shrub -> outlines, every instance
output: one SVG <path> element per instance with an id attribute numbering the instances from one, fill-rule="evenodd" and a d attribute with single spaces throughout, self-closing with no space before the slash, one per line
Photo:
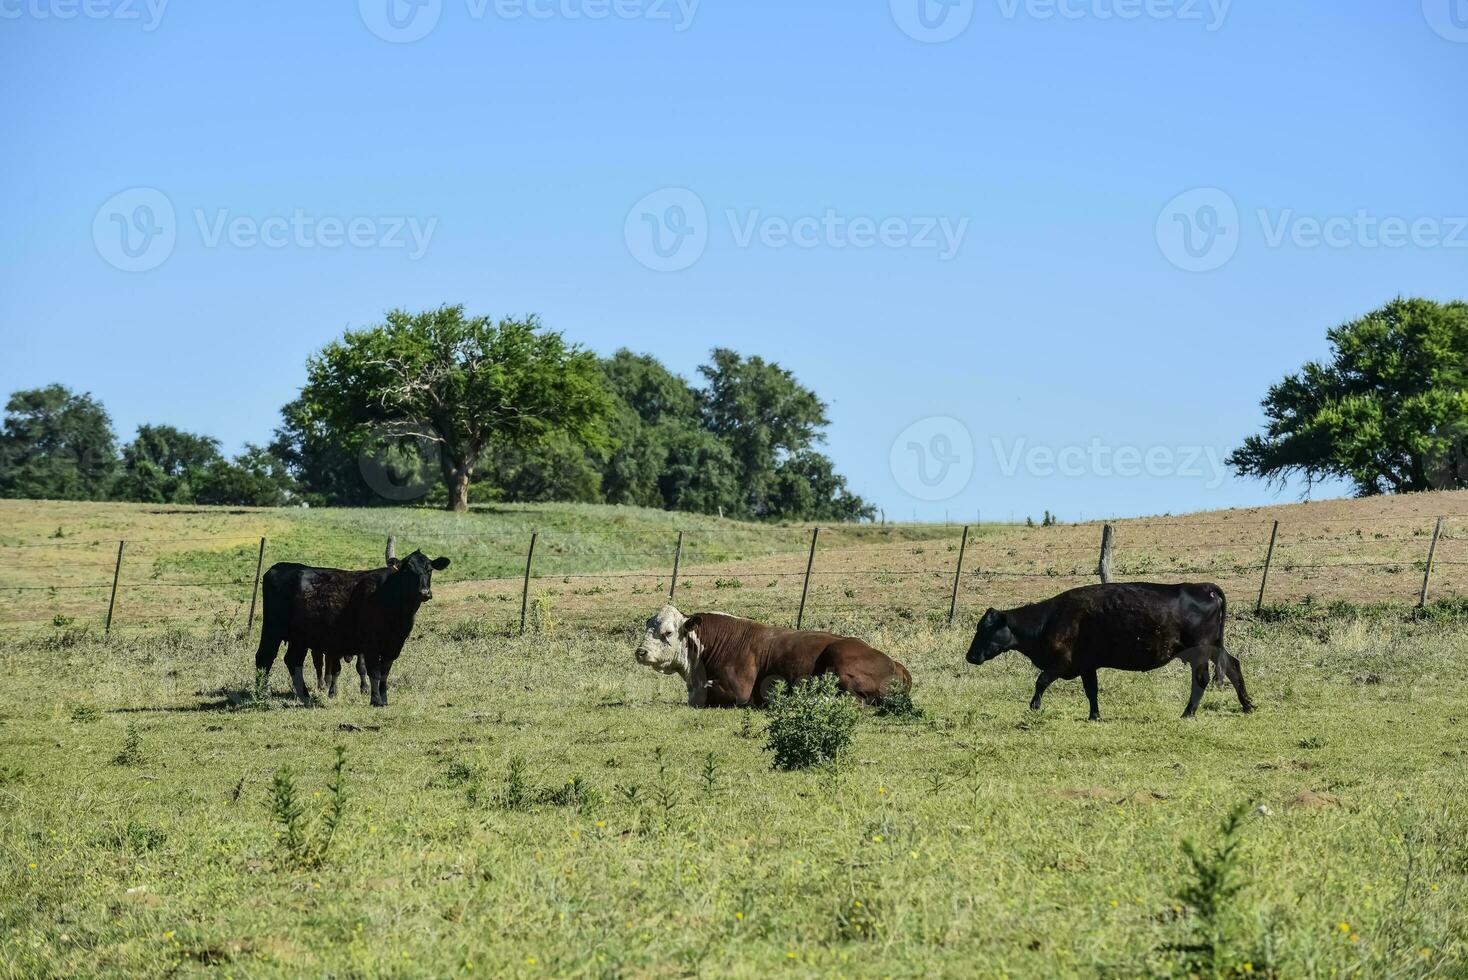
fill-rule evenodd
<path id="1" fill-rule="evenodd" d="M 780 769 L 795 770 L 834 760 L 849 746 L 859 713 L 856 703 L 840 693 L 835 676 L 827 674 L 789 687 L 778 683 L 770 699 L 766 748 L 774 754 L 773 765 Z"/>
<path id="2" fill-rule="evenodd" d="M 923 710 L 913 703 L 910 686 L 899 683 L 893 683 L 876 710 L 877 715 L 902 720 L 920 720 L 923 716 Z"/>

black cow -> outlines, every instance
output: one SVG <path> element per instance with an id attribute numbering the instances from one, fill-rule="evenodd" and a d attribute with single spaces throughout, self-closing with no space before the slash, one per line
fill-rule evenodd
<path id="1" fill-rule="evenodd" d="M 1210 661 L 1220 678 L 1225 676 L 1233 684 L 1244 712 L 1253 710 L 1238 663 L 1222 645 L 1227 602 L 1221 588 L 1212 584 L 1163 585 L 1140 583 L 1118 583 L 1079 587 L 1045 601 L 1006 611 L 988 610 L 982 618 L 966 658 L 977 666 L 1009 650 L 1019 650 L 1040 670 L 1030 708 L 1038 711 L 1045 690 L 1054 680 L 1081 678 L 1090 704 L 1090 720 L 1099 719 L 1097 670 L 1102 668 L 1149 672 L 1176 659 L 1191 665 L 1194 684 L 1183 717 L 1193 716 L 1209 680 Z"/>
<path id="2" fill-rule="evenodd" d="M 350 571 L 285 563 L 274 564 L 262 579 L 263 617 L 261 640 L 256 654 L 257 688 L 262 691 L 282 641 L 288 642 L 286 661 L 297 698 L 310 705 L 302 670 L 308 650 L 324 655 L 331 664 L 330 683 L 333 691 L 341 659 L 359 656 L 359 668 L 370 680 L 371 703 L 378 707 L 388 705 L 388 674 L 412 629 L 419 606 L 432 598 L 431 585 L 432 572 L 449 566 L 449 558 L 430 559 L 419 550 L 402 559 L 390 558 L 386 567 L 365 571 Z"/>

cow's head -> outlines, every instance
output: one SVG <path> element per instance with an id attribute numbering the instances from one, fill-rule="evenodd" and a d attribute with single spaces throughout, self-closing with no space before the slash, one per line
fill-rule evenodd
<path id="1" fill-rule="evenodd" d="M 441 570 L 449 566 L 451 560 L 446 557 L 441 557 L 430 560 L 421 550 L 417 550 L 402 559 L 394 558 L 387 559 L 387 565 L 393 572 L 391 580 L 399 594 L 420 602 L 432 600 L 431 582 L 433 570 Z"/>
<path id="2" fill-rule="evenodd" d="M 646 622 L 644 635 L 633 653 L 637 662 L 665 674 L 686 673 L 690 660 L 690 651 L 699 648 L 696 633 L 699 617 L 686 617 L 673 606 L 665 605 Z"/>
<path id="3" fill-rule="evenodd" d="M 966 660 L 971 664 L 979 665 L 1007 651 L 1018 648 L 1018 643 L 1005 614 L 990 607 L 979 622 L 975 636 L 968 651 Z"/>

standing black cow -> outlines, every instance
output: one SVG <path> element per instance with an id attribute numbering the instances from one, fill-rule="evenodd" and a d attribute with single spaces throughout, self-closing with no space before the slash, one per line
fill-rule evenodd
<path id="1" fill-rule="evenodd" d="M 309 705 L 302 667 L 309 650 L 325 656 L 331 664 L 330 684 L 333 691 L 341 659 L 359 656 L 359 668 L 370 680 L 371 703 L 378 707 L 388 705 L 388 674 L 412 629 L 419 606 L 432 598 L 431 585 L 432 572 L 449 566 L 449 558 L 430 559 L 419 550 L 402 559 L 390 558 L 386 567 L 367 571 L 349 571 L 287 563 L 274 564 L 262 578 L 263 608 L 262 635 L 256 656 L 257 686 L 262 691 L 282 641 L 288 642 L 286 661 L 297 698 Z"/>
<path id="2" fill-rule="evenodd" d="M 1178 658 L 1192 666 L 1193 685 L 1183 718 L 1193 716 L 1209 679 L 1209 662 L 1233 684 L 1244 712 L 1253 710 L 1238 663 L 1222 645 L 1227 602 L 1221 588 L 1212 584 L 1157 585 L 1138 582 L 1082 586 L 1045 601 L 1006 611 L 987 610 L 981 620 L 966 659 L 977 666 L 1008 650 L 1019 650 L 1040 670 L 1030 708 L 1038 711 L 1044 691 L 1054 680 L 1081 678 L 1090 704 L 1090 720 L 1099 719 L 1097 669 L 1104 668 L 1149 672 Z"/>

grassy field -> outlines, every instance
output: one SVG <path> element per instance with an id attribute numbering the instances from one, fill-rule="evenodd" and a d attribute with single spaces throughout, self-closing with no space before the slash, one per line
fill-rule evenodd
<path id="1" fill-rule="evenodd" d="M 1079 684 L 1053 686 L 1040 715 L 1026 711 L 1034 671 L 1016 654 L 974 669 L 962 657 L 980 609 L 1088 580 L 1098 527 L 990 528 L 970 539 L 957 628 L 942 626 L 958 543 L 955 528 L 859 528 L 824 534 L 808 620 L 866 636 L 912 669 L 920 717 L 861 716 L 853 745 L 836 766 L 789 773 L 772 770 L 764 714 L 689 710 L 680 681 L 634 667 L 636 625 L 660 602 L 674 531 L 685 529 L 684 608 L 717 606 L 789 621 L 809 533 L 606 508 L 528 508 L 455 518 L 423 512 L 243 512 L 4 502 L 7 586 L 95 573 L 79 556 L 115 554 L 115 537 L 153 542 L 143 573 L 171 598 L 124 592 L 133 626 L 101 637 L 92 606 L 66 621 L 64 590 L 0 594 L 0 975 L 563 975 L 1134 976 L 1196 973 L 1183 948 L 1211 938 L 1217 975 L 1468 977 L 1467 617 L 1461 599 L 1411 611 L 1433 517 L 1468 510 L 1462 494 L 1122 522 L 1117 526 L 1119 574 L 1168 579 L 1211 567 L 1235 599 L 1228 635 L 1260 710 L 1244 717 L 1229 692 L 1211 688 L 1197 720 L 1180 722 L 1188 672 L 1179 665 L 1148 675 L 1102 674 L 1100 723 L 1087 723 Z M 393 706 L 375 711 L 354 691 L 317 710 L 292 706 L 281 667 L 265 702 L 252 698 L 253 642 L 217 587 L 183 585 L 232 548 L 251 560 L 262 532 L 277 546 L 345 565 L 374 563 L 384 533 L 457 556 L 394 673 Z M 1208 854 L 1224 843 L 1220 823 L 1243 806 L 1235 856 L 1239 890 L 1204 917 L 1184 842 Z M 533 527 L 553 548 L 534 584 L 530 635 L 516 637 L 519 568 L 465 542 L 523 538 Z M 1323 600 L 1249 615 L 1261 534 L 1283 520 L 1271 596 Z M 1440 550 L 1442 595 L 1460 597 L 1459 533 L 1451 520 Z M 272 806 L 288 773 L 301 809 L 294 835 Z M 337 799 L 342 819 L 326 848 L 324 815 Z M 332 793 L 336 747 L 345 755 L 343 795 Z M 1328 564 L 1330 590 L 1305 576 Z"/>
<path id="2" fill-rule="evenodd" d="M 978 669 L 962 663 L 967 632 L 850 622 L 913 669 L 920 719 L 862 716 L 853 747 L 836 768 L 773 772 L 759 713 L 689 710 L 678 681 L 633 669 L 631 632 L 565 630 L 515 639 L 459 625 L 416 636 L 396 671 L 393 706 L 374 711 L 354 692 L 319 710 L 291 707 L 279 667 L 268 705 L 250 701 L 251 643 L 226 633 L 0 640 L 0 974 L 21 977 L 106 974 L 407 976 L 452 975 L 1128 976 L 1183 973 L 1178 946 L 1193 943 L 1203 926 L 1181 897 L 1191 877 L 1181 842 L 1217 846 L 1219 823 L 1236 804 L 1248 807 L 1237 853 L 1242 890 L 1215 917 L 1221 964 L 1237 976 L 1463 976 L 1468 973 L 1468 683 L 1461 672 L 1468 624 L 1443 616 L 1294 617 L 1233 623 L 1230 635 L 1260 709 L 1244 717 L 1229 693 L 1211 688 L 1198 719 L 1180 722 L 1187 671 L 1102 675 L 1102 723 L 1088 723 L 1078 684 L 1054 686 L 1040 715 L 1025 711 L 1033 673 L 1015 654 Z M 311 840 L 328 805 L 335 746 L 345 747 L 344 816 L 327 852 L 293 857 L 271 805 L 273 779 L 293 772 Z"/>

